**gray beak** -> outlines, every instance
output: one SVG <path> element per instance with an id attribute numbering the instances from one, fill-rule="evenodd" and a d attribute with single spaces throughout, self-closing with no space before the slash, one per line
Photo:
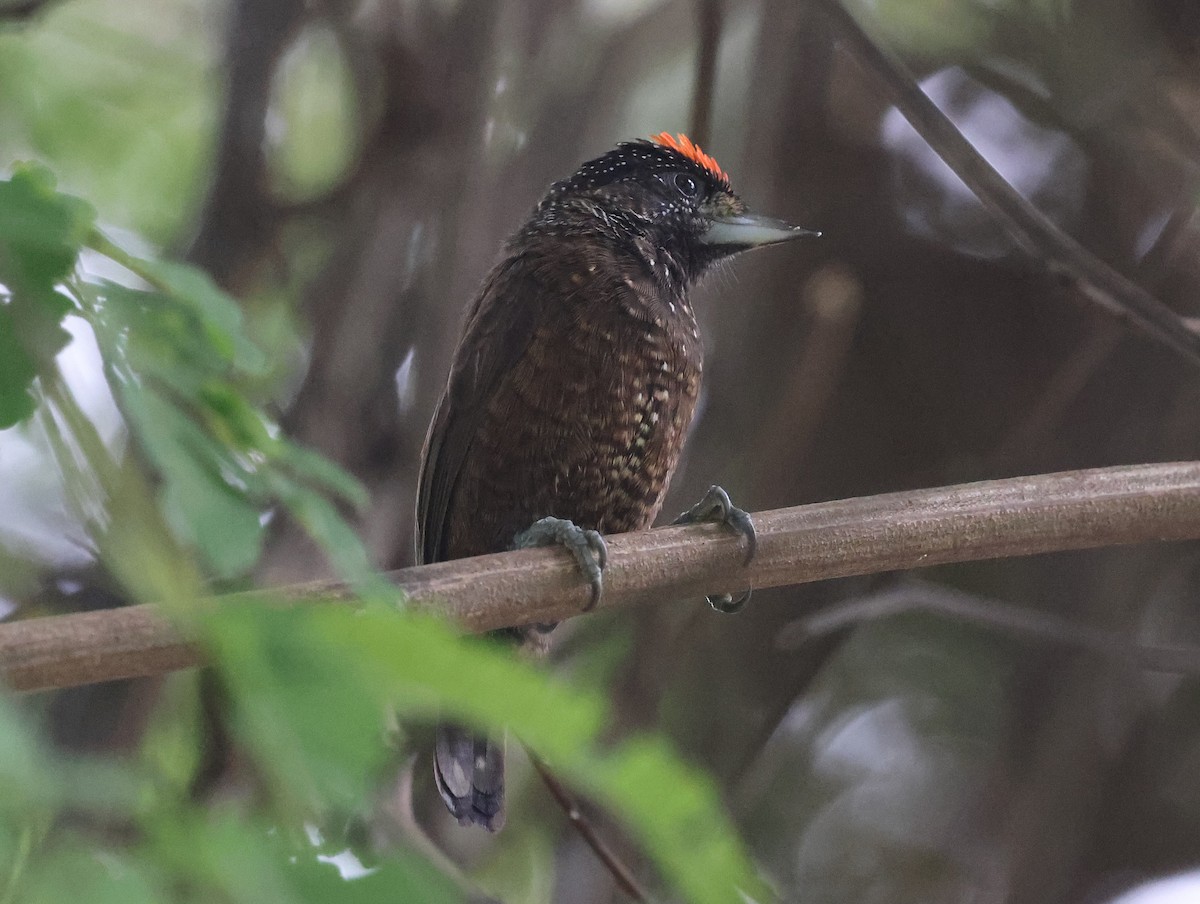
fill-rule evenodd
<path id="1" fill-rule="evenodd" d="M 700 241 L 707 245 L 747 248 L 778 243 L 798 238 L 821 236 L 820 232 L 791 225 L 783 221 L 756 215 L 742 215 L 717 218 L 708 230 L 700 236 Z"/>

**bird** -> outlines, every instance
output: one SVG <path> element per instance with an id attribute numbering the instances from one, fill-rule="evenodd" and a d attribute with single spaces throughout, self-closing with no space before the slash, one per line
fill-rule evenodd
<path id="1" fill-rule="evenodd" d="M 623 142 L 552 185 L 523 226 L 509 239 L 473 301 L 424 445 L 417 495 L 416 556 L 422 564 L 540 545 L 562 544 L 575 556 L 592 587 L 592 604 L 601 594 L 606 551 L 602 535 L 648 528 L 657 517 L 695 412 L 701 384 L 704 348 L 688 290 L 719 262 L 748 249 L 820 234 L 749 212 L 719 164 L 686 136 L 663 132 L 649 139 Z M 495 831 L 504 824 L 504 745 L 453 724 L 438 727 L 433 760 L 437 789 L 454 818 Z M 715 486 L 682 520 L 722 520 L 747 538 L 753 554 L 753 523 Z M 506 636 L 531 644 L 552 625 L 509 629 Z"/>

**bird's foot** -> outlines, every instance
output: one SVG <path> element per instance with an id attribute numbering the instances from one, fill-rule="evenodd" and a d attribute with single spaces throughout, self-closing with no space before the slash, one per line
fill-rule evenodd
<path id="1" fill-rule="evenodd" d="M 607 563 L 607 546 L 601 534 L 595 530 L 580 528 L 571 521 L 554 517 L 544 517 L 516 536 L 513 545 L 514 549 L 559 545 L 565 547 L 572 555 L 591 586 L 591 599 L 583 611 L 589 611 L 599 602 L 603 589 L 603 571 Z"/>
<path id="2" fill-rule="evenodd" d="M 753 523 L 748 513 L 732 504 L 727 492 L 719 486 L 713 485 L 698 503 L 675 519 L 674 524 L 687 524 L 709 522 L 724 524 L 735 532 L 745 541 L 746 551 L 743 565 L 748 565 L 755 556 L 757 545 L 757 537 Z M 705 598 L 715 610 L 729 614 L 739 612 L 751 597 L 753 590 L 749 589 L 735 598 L 730 593 L 709 595 Z"/>

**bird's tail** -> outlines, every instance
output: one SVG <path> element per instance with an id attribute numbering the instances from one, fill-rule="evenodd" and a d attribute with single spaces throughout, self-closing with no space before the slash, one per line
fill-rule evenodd
<path id="1" fill-rule="evenodd" d="M 504 825 L 504 744 L 473 733 L 457 725 L 443 724 L 437 727 L 434 755 L 434 771 L 438 789 L 449 810 L 463 825 L 478 824 L 491 831 L 498 831 Z"/>

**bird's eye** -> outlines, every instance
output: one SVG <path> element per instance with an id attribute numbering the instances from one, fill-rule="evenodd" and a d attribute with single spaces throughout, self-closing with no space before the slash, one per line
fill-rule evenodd
<path id="1" fill-rule="evenodd" d="M 700 191 L 700 186 L 697 180 L 693 177 L 685 173 L 679 173 L 674 176 L 674 184 L 676 188 L 681 194 L 690 199 L 698 196 Z"/>

